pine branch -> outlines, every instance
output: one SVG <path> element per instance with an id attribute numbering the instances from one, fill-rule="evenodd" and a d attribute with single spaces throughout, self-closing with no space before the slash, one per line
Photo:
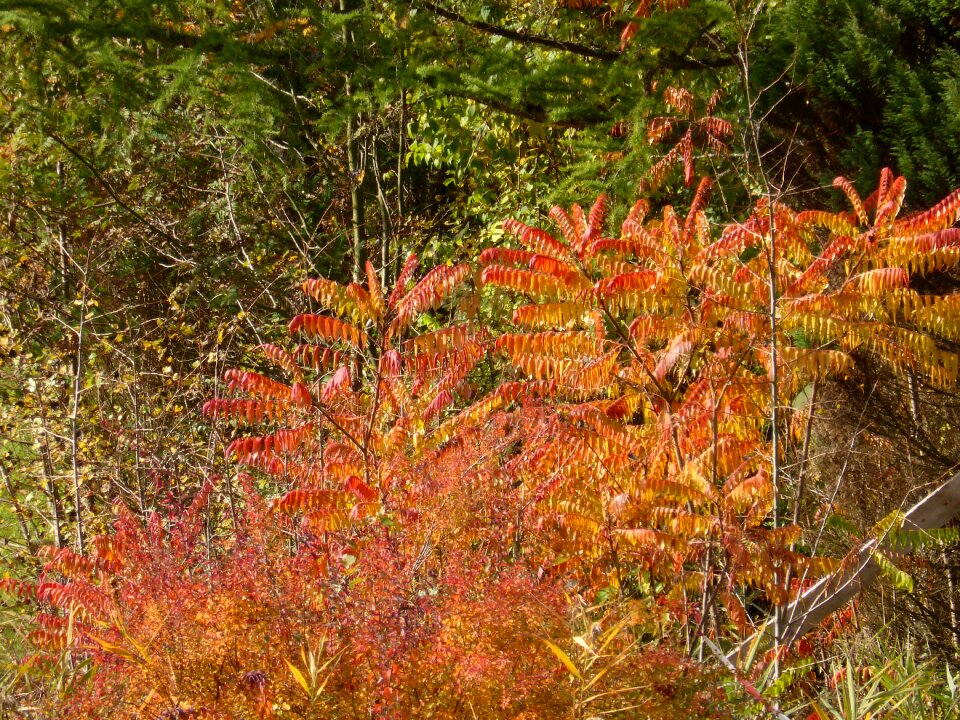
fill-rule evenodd
<path id="1" fill-rule="evenodd" d="M 611 121 L 607 113 L 602 113 L 585 117 L 572 119 L 551 119 L 549 112 L 539 107 L 521 107 L 493 97 L 485 97 L 478 94 L 465 91 L 451 91 L 449 94 L 473 101 L 479 104 L 506 114 L 561 129 L 583 129 Z"/>
<path id="2" fill-rule="evenodd" d="M 235 53 L 241 52 L 251 61 L 276 64 L 283 62 L 288 56 L 262 44 L 238 41 L 226 30 L 218 28 L 207 28 L 203 32 L 191 33 L 172 26 L 150 22 L 106 21 L 95 19 L 78 20 L 72 17 L 59 5 L 54 3 L 25 1 L 9 2 L 0 0 L 0 11 L 29 14 L 36 16 L 48 36 L 55 38 L 70 51 L 75 49 L 75 38 L 109 41 L 120 41 L 136 43 L 155 42 L 165 48 L 180 48 L 193 51 L 221 54 L 228 50 Z"/>
<path id="3" fill-rule="evenodd" d="M 428 0 L 421 0 L 421 5 L 435 14 L 441 17 L 486 33 L 528 44 L 532 44 L 563 51 L 590 58 L 605 60 L 618 60 L 622 54 L 618 51 L 600 49 L 573 42 L 563 41 L 531 33 L 516 31 L 479 20 L 472 20 L 457 12 L 442 7 Z"/>
<path id="4" fill-rule="evenodd" d="M 478 20 L 472 20 L 461 14 L 442 7 L 428 0 L 421 0 L 421 5 L 438 16 L 489 34 L 529 44 L 555 49 L 585 57 L 614 62 L 624 56 L 620 50 L 606 50 L 572 42 L 559 40 L 536 34 L 513 30 Z M 690 55 L 694 44 L 711 30 L 713 23 L 679 53 L 671 53 L 661 56 L 656 63 L 661 68 L 673 70 L 701 70 L 705 68 L 722 68 L 734 66 L 734 58 L 730 55 L 715 54 L 698 57 Z"/>

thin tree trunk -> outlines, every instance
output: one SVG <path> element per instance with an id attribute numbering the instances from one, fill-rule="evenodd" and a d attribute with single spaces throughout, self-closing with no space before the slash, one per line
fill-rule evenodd
<path id="1" fill-rule="evenodd" d="M 381 174 L 376 142 L 372 144 L 373 150 L 372 158 L 373 164 L 373 172 L 376 185 L 381 224 L 381 284 L 384 289 L 389 288 L 391 281 L 391 237 L 393 233 L 393 225 L 390 215 L 390 208 L 381 184 Z"/>
<path id="2" fill-rule="evenodd" d="M 401 89 L 400 102 L 400 111 L 398 141 L 397 178 L 396 196 L 397 214 L 397 221 L 402 229 L 403 217 L 403 184 L 404 148 L 406 129 L 406 107 L 407 95 L 405 89 Z M 400 233 L 396 232 L 395 237 L 393 279 L 399 276 L 403 259 L 403 250 L 400 239 Z"/>
<path id="3" fill-rule="evenodd" d="M 769 231 L 770 247 L 768 256 L 769 270 L 769 319 L 771 335 L 770 351 L 771 355 L 771 376 L 770 389 L 771 403 L 772 449 L 771 472 L 773 504 L 772 512 L 774 529 L 779 528 L 780 520 L 779 506 L 780 496 L 780 453 L 779 430 L 780 419 L 779 406 L 779 371 L 777 335 L 778 331 L 777 298 L 776 280 L 777 276 L 776 261 L 776 231 L 774 209 L 774 199 L 768 182 L 767 192 L 769 219 Z M 779 647 L 780 629 L 783 619 L 782 608 L 778 606 L 774 612 L 774 627 L 775 643 L 774 670 L 775 676 L 779 676 Z M 774 584 L 781 582 L 788 586 L 788 580 L 775 571 Z M 766 184 L 767 179 L 764 173 L 763 178 Z M 757 148 L 759 143 L 755 141 Z"/>
<path id="4" fill-rule="evenodd" d="M 770 390 L 772 517 L 774 530 L 778 528 L 781 520 L 779 509 L 781 485 L 780 446 L 779 429 L 781 418 L 778 382 L 779 378 L 778 346 L 777 337 L 779 324 L 777 310 L 777 267 L 775 207 L 776 193 L 764 165 L 764 154 L 761 149 L 761 134 L 760 121 L 755 114 L 758 100 L 753 91 L 750 64 L 750 45 L 749 38 L 755 17 L 741 29 L 743 33 L 739 41 L 739 54 L 741 77 L 744 89 L 748 115 L 743 137 L 747 175 L 751 174 L 751 153 L 756 157 L 756 172 L 763 187 L 767 202 L 768 222 L 768 235 L 769 247 L 766 254 L 768 270 L 768 316 L 770 332 Z M 774 677 L 779 676 L 779 641 L 782 618 L 781 607 L 774 611 Z M 773 584 L 787 586 L 787 578 L 775 572 Z"/>
<path id="5" fill-rule="evenodd" d="M 87 274 L 90 268 L 90 253 L 88 253 L 81 280 L 83 287 L 80 293 L 80 321 L 77 327 L 77 358 L 76 371 L 73 378 L 73 407 L 70 414 L 70 454 L 71 468 L 73 472 L 73 491 L 74 511 L 77 528 L 77 551 L 83 556 L 86 552 L 86 543 L 83 532 L 83 505 L 80 490 L 80 393 L 83 387 L 83 343 L 86 338 L 87 306 L 87 294 L 89 290 L 87 283 Z"/>
<path id="6" fill-rule="evenodd" d="M 810 410 L 805 426 L 798 474 L 797 489 L 792 516 L 792 524 L 798 524 L 805 487 L 805 471 L 809 456 L 809 449 L 819 386 L 819 381 L 813 380 L 809 402 Z"/>
<path id="7" fill-rule="evenodd" d="M 84 277 L 80 308 L 80 317 L 77 332 L 77 350 L 70 422 L 71 432 L 71 456 L 75 509 L 75 519 L 78 551 L 80 555 L 85 555 L 85 544 L 79 464 L 79 409 L 84 367 L 84 362 L 85 319 L 87 308 L 87 291 L 86 277 Z"/>
<path id="8" fill-rule="evenodd" d="M 910 406 L 911 418 L 917 431 L 919 431 L 921 423 L 919 392 L 917 382 L 916 375 L 912 370 L 907 373 L 907 378 Z"/>
<path id="9" fill-rule="evenodd" d="M 359 115 L 351 113 L 347 121 L 346 138 L 347 161 L 351 185 L 351 189 L 353 265 L 352 277 L 354 282 L 359 282 L 364 274 L 365 260 L 363 169 L 363 163 L 360 156 L 359 140 L 357 136 Z M 353 56 L 357 47 L 353 23 L 346 22 L 343 31 L 343 43 L 347 54 Z M 340 0 L 339 4 L 341 13 L 351 12 L 359 8 L 359 0 Z M 352 97 L 351 80 L 347 78 L 344 90 L 346 98 Z"/>
<path id="10" fill-rule="evenodd" d="M 25 513 L 17 498 L 10 476 L 5 465 L 0 464 L 0 474 L 3 478 L 5 486 L 18 521 L 24 540 L 25 545 L 29 553 L 33 554 L 34 549 Z"/>
<path id="11" fill-rule="evenodd" d="M 390 254 L 391 248 L 388 211 L 385 202 L 381 202 L 380 209 L 382 231 L 381 250 L 381 285 L 385 288 L 389 287 L 391 282 L 390 263 Z"/>
<path id="12" fill-rule="evenodd" d="M 53 525 L 55 545 L 59 550 L 64 546 L 62 534 L 58 494 L 53 469 L 53 462 L 49 444 L 49 434 L 47 428 L 45 406 L 41 397 L 39 404 L 43 437 L 41 448 L 41 455 L 45 478 L 46 489 L 49 499 L 51 516 Z"/>
<path id="13" fill-rule="evenodd" d="M 65 227 L 62 219 L 58 222 L 57 229 L 57 235 L 59 259 L 60 289 L 62 301 L 67 302 L 70 300 L 70 292 L 68 265 L 69 258 Z M 63 192 L 65 176 L 63 161 L 59 160 L 56 163 L 56 172 L 59 182 L 60 191 Z"/>
<path id="14" fill-rule="evenodd" d="M 347 157 L 352 186 L 351 190 L 353 266 L 352 278 L 354 282 L 360 282 L 363 276 L 365 263 L 364 208 L 363 180 L 359 155 L 358 140 L 354 137 L 356 117 L 352 116 L 348 119 L 347 130 Z"/>
<path id="15" fill-rule="evenodd" d="M 942 551 L 941 558 L 944 563 L 947 581 L 948 603 L 951 641 L 956 655 L 960 656 L 960 616 L 958 616 L 958 611 L 956 597 L 956 587 L 955 574 L 952 566 L 949 561 L 946 551 Z"/>
<path id="16" fill-rule="evenodd" d="M 141 521 L 145 521 L 146 515 L 146 501 L 142 467 L 141 438 L 141 419 L 139 399 L 139 382 L 137 381 L 138 375 L 135 364 L 134 366 L 134 378 L 135 383 L 132 394 L 133 395 L 134 417 L 135 421 L 134 434 L 135 464 L 135 471 L 137 486 L 138 498 Z"/>
<path id="17" fill-rule="evenodd" d="M 917 445 L 919 457 L 925 456 L 924 444 L 923 442 L 924 434 L 920 404 L 919 387 L 917 377 L 915 372 L 911 370 L 907 375 L 907 380 L 911 418 L 913 423 L 912 435 Z"/>
<path id="18" fill-rule="evenodd" d="M 792 524 L 797 525 L 799 520 L 805 487 L 806 476 L 805 472 L 808 458 L 818 390 L 820 381 L 814 379 L 809 400 L 810 410 L 805 425 L 804 434 L 798 470 L 797 487 L 792 515 Z M 785 579 L 785 587 L 788 593 L 793 579 L 793 568 L 788 568 Z M 782 623 L 784 615 L 778 614 L 775 620 L 775 628 L 779 633 L 779 627 Z M 795 550 L 795 543 L 791 541 L 789 548 L 791 552 Z"/>
<path id="19" fill-rule="evenodd" d="M 228 496 L 228 502 L 231 514 L 232 524 L 235 532 L 239 530 L 239 523 L 237 510 L 234 497 L 234 494 L 231 477 L 231 473 L 227 472 L 225 476 Z"/>

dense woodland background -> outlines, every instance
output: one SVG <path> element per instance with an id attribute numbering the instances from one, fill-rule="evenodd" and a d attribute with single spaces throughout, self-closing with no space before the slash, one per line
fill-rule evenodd
<path id="1" fill-rule="evenodd" d="M 960 13 L 951 0 L 653 0 L 170 1 L 0 0 L 0 555 L 6 574 L 0 617 L 0 717 L 155 718 L 655 717 L 954 718 L 959 647 L 956 527 L 905 539 L 882 563 L 884 579 L 793 646 L 757 641 L 734 673 L 720 659 L 807 586 L 868 539 L 898 532 L 901 511 L 956 473 L 960 456 L 956 307 L 960 162 Z M 855 291 L 881 305 L 819 304 L 806 321 L 789 326 L 793 281 L 824 297 Z M 709 333 L 728 327 L 730 304 L 757 318 L 729 348 Z M 705 484 L 726 492 L 724 506 L 688 477 L 695 451 L 713 459 Z M 701 379 L 713 389 L 712 418 L 683 416 Z M 737 451 L 718 432 L 723 386 L 737 427 Z M 676 498 L 674 520 L 668 532 L 649 495 Z M 734 497 L 731 478 L 748 464 L 754 488 Z M 524 322 L 564 340 L 519 340 Z M 337 356 L 289 344 L 296 329 Z M 263 436 L 287 430 L 298 438 L 264 450 Z M 561 459 L 554 440 L 591 450 Z M 655 270 L 638 295 L 615 295 Z M 696 442 L 684 421 L 714 430 Z M 662 279 L 683 285 L 681 308 Z M 674 485 L 644 486 L 660 470 Z M 773 325 L 761 291 L 773 287 Z M 242 390 L 258 405 L 228 404 Z M 896 247 L 919 233 L 930 242 Z"/>

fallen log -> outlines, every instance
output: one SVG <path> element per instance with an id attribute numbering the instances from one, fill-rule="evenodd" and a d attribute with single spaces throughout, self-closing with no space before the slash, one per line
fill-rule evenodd
<path id="1" fill-rule="evenodd" d="M 876 558 L 878 552 L 901 553 L 907 550 L 890 535 L 865 541 L 839 569 L 821 579 L 782 610 L 778 641 L 780 645 L 790 645 L 817 626 L 820 622 L 852 599 L 879 576 L 882 570 Z M 960 514 L 960 473 L 959 472 L 919 501 L 905 513 L 902 525 L 903 531 L 931 530 L 944 527 Z M 739 645 L 726 656 L 729 660 L 736 661 L 763 642 L 763 636 L 772 631 L 773 623 L 768 621 L 762 629 Z"/>

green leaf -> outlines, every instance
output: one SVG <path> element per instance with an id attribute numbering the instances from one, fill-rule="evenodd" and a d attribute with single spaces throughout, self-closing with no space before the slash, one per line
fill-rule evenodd
<path id="1" fill-rule="evenodd" d="M 889 544 L 899 550 L 912 552 L 925 547 L 950 545 L 960 542 L 960 528 L 950 527 L 918 530 L 912 530 L 902 529 L 891 531 L 889 535 Z"/>
<path id="2" fill-rule="evenodd" d="M 907 573 L 897 568 L 889 558 L 881 552 L 877 552 L 873 558 L 879 566 L 882 574 L 896 589 L 910 593 L 914 591 L 914 585 L 912 577 Z"/>

